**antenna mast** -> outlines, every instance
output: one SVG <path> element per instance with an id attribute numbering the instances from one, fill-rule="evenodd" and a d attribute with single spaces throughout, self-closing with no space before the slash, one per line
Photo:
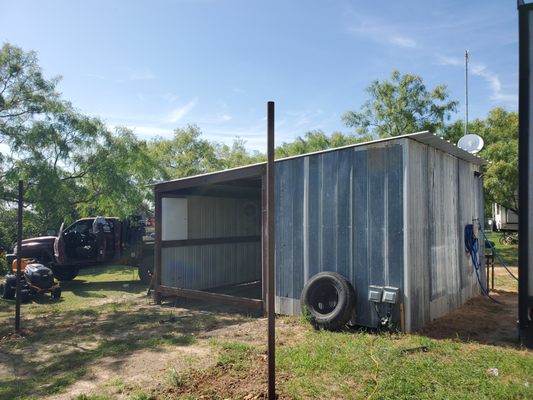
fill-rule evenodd
<path id="1" fill-rule="evenodd" d="M 465 50 L 465 116 L 464 131 L 464 135 L 468 135 L 468 120 L 469 122 L 468 115 L 468 68 L 469 54 L 468 50 Z"/>

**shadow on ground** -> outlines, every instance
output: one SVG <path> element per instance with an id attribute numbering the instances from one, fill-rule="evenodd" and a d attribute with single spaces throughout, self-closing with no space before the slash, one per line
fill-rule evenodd
<path id="1" fill-rule="evenodd" d="M 461 307 L 445 316 L 434 320 L 417 332 L 422 335 L 437 339 L 450 339 L 484 344 L 518 348 L 520 346 L 518 338 L 517 321 L 518 294 L 516 292 L 500 290 L 492 290 L 491 294 L 500 304 L 494 302 L 483 296 L 479 296 L 468 301 Z"/>

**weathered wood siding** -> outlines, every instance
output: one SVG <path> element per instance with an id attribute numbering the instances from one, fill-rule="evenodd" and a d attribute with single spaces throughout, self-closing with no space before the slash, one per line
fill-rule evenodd
<path id="1" fill-rule="evenodd" d="M 335 271 L 345 276 L 356 289 L 357 324 L 377 327 L 378 319 L 375 311 L 367 300 L 369 284 L 403 287 L 404 246 L 403 241 L 403 146 L 397 142 L 387 142 L 370 146 L 342 149 L 335 151 L 280 161 L 276 163 L 276 311 L 283 314 L 296 315 L 300 314 L 300 296 L 304 283 L 319 271 Z M 394 316 L 399 319 L 399 311 Z"/>
<path id="2" fill-rule="evenodd" d="M 221 243 L 167 247 L 164 241 L 161 253 L 162 267 L 162 285 L 176 288 L 205 289 L 246 282 L 261 280 L 261 198 L 243 198 L 196 196 L 182 196 L 188 199 L 188 239 L 221 239 Z M 234 237 L 247 237 L 247 241 L 239 242 L 234 242 Z M 224 238 L 233 238 L 231 243 L 222 243 Z M 248 241 L 251 236 L 258 236 L 256 241 Z"/>
<path id="3" fill-rule="evenodd" d="M 405 284 L 406 322 L 407 330 L 416 329 L 433 319 L 441 316 L 456 308 L 478 292 L 477 281 L 469 255 L 465 252 L 464 239 L 464 229 L 467 224 L 483 220 L 483 208 L 481 179 L 473 175 L 479 167 L 431 147 L 408 139 L 404 151 L 406 161 L 406 239 L 406 280 Z M 483 241 L 480 241 L 481 247 L 480 255 L 484 254 Z"/>

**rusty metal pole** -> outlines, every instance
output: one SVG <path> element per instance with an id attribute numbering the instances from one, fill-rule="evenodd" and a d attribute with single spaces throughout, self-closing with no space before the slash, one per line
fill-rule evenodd
<path id="1" fill-rule="evenodd" d="M 17 260 L 16 283 L 16 297 L 15 320 L 15 329 L 18 333 L 20 330 L 20 317 L 21 295 L 21 281 L 20 283 L 21 275 L 22 240 L 23 200 L 23 181 L 19 179 L 18 186 L 18 221 L 17 244 Z"/>
<path id="2" fill-rule="evenodd" d="M 275 287 L 275 241 L 274 218 L 274 193 L 275 175 L 274 152 L 274 127 L 275 107 L 274 102 L 270 101 L 267 106 L 267 171 L 266 175 L 267 181 L 267 281 L 267 302 L 268 324 L 268 399 L 273 400 L 276 398 L 275 389 Z"/>

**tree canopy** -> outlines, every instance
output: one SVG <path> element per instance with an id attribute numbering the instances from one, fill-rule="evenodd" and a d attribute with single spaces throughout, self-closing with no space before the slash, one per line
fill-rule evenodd
<path id="1" fill-rule="evenodd" d="M 302 154 L 339 147 L 362 142 L 372 139 L 368 136 L 361 137 L 351 134 L 344 134 L 340 132 L 334 132 L 329 136 L 320 130 L 315 130 L 306 132 L 303 137 L 299 136 L 291 142 L 283 142 L 280 146 L 276 148 L 276 156 L 280 158 Z"/>
<path id="2" fill-rule="evenodd" d="M 468 124 L 468 133 L 477 134 L 484 139 L 485 145 L 479 155 L 491 163 L 486 167 L 484 175 L 485 200 L 486 204 L 497 203 L 519 214 L 518 197 L 518 113 L 506 111 L 502 108 L 496 108 L 490 111 L 486 119 L 477 119 Z M 457 121 L 445 128 L 443 137 L 455 144 L 464 133 L 464 121 Z"/>
<path id="3" fill-rule="evenodd" d="M 26 184 L 25 199 L 27 208 L 38 215 L 45 227 L 56 227 L 65 219 L 70 220 L 88 212 L 106 214 L 112 211 L 122 215 L 132 208 L 141 209 L 149 194 L 144 186 L 154 175 L 155 166 L 148 161 L 146 144 L 137 140 L 131 132 L 120 130 L 115 134 L 111 133 L 101 121 L 84 115 L 75 110 L 71 103 L 61 98 L 56 89 L 59 78 L 45 79 L 34 52 L 27 52 L 5 43 L 0 51 L 0 141 L 10 149 L 0 153 L 0 200 L 5 204 L 12 203 L 16 198 L 17 181 L 21 178 Z"/>
<path id="4" fill-rule="evenodd" d="M 445 121 L 449 120 L 452 112 L 456 111 L 458 102 L 450 100 L 446 85 L 439 85 L 430 91 L 427 90 L 420 76 L 411 74 L 402 75 L 398 70 L 392 72 L 390 80 L 373 81 L 367 89 L 370 99 L 362 105 L 360 112 L 349 111 L 341 118 L 348 127 L 355 128 L 356 133 L 360 135 L 370 135 L 374 137 L 382 138 L 425 130 L 438 133 L 445 127 Z"/>

